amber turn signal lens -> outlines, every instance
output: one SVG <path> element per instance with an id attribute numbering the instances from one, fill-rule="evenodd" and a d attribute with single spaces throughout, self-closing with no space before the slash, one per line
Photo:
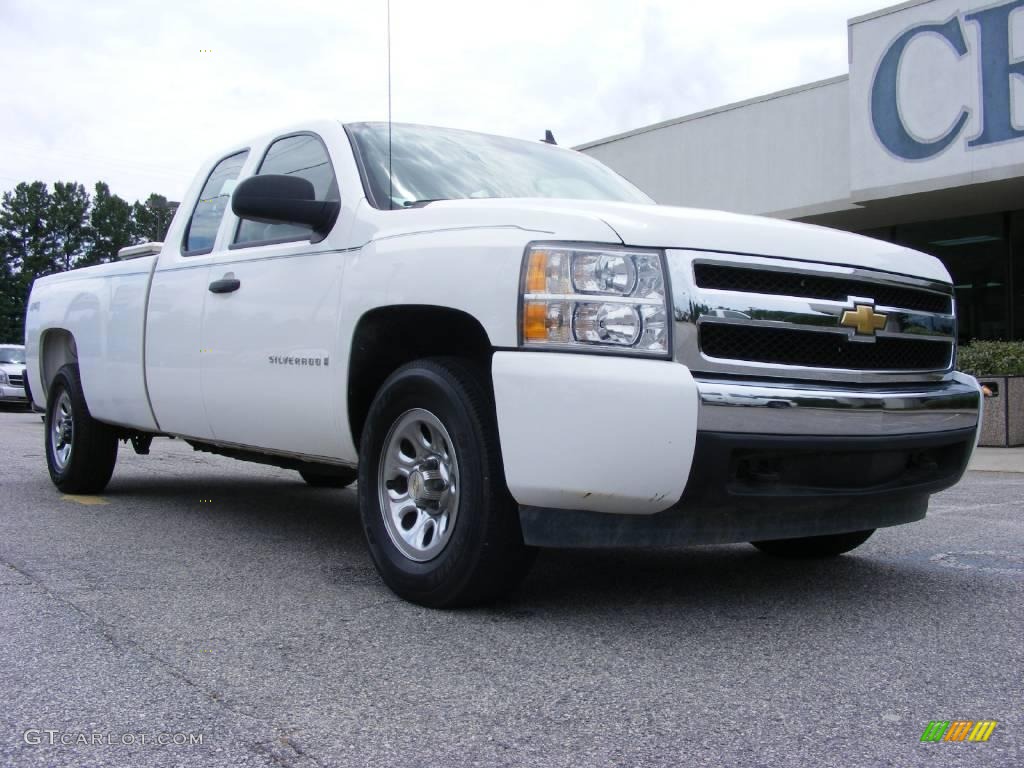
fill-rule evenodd
<path id="1" fill-rule="evenodd" d="M 540 302 L 529 302 L 524 305 L 523 316 L 523 336 L 525 341 L 547 341 L 547 304 Z"/>
<path id="2" fill-rule="evenodd" d="M 526 281 L 526 293 L 545 293 L 547 285 L 546 275 L 547 271 L 548 253 L 542 250 L 535 250 L 530 253 L 529 258 Z"/>

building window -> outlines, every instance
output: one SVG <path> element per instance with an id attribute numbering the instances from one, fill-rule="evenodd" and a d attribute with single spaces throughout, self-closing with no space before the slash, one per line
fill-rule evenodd
<path id="1" fill-rule="evenodd" d="M 1012 279 L 1010 237 L 1007 215 L 1000 213 L 902 225 L 891 228 L 892 242 L 937 256 L 949 271 L 953 279 L 957 304 L 959 341 L 964 344 L 973 339 L 1008 339 L 1014 337 L 1011 284 Z"/>
<path id="2" fill-rule="evenodd" d="M 1018 210 L 1009 214 L 1010 248 L 1010 284 L 1011 306 L 1013 321 L 1013 328 L 1012 339 L 1024 340 L 1024 210 Z"/>

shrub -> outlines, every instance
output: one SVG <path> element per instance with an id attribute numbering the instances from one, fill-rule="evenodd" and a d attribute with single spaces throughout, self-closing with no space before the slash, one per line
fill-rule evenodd
<path id="1" fill-rule="evenodd" d="M 972 340 L 970 344 L 959 348 L 957 358 L 957 369 L 975 376 L 1007 376 L 1024 375 L 1024 341 L 990 341 Z"/>

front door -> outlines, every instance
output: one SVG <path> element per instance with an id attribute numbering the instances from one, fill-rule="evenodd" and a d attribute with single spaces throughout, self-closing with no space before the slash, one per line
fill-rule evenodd
<path id="1" fill-rule="evenodd" d="M 215 441 L 318 457 L 338 458 L 339 430 L 345 422 L 340 409 L 343 384 L 337 375 L 338 333 L 344 254 L 330 237 L 314 244 L 309 227 L 236 220 L 230 246 L 211 264 L 203 324 L 202 392 L 206 411 Z M 320 137 L 308 132 L 279 138 L 271 143 L 256 173 L 297 175 L 313 183 L 317 200 L 339 200 L 339 188 L 328 152 Z"/>

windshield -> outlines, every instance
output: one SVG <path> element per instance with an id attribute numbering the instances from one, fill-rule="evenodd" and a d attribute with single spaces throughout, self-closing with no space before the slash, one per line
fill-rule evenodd
<path id="1" fill-rule="evenodd" d="M 0 347 L 0 364 L 24 364 L 26 359 L 24 349 L 20 347 Z"/>
<path id="2" fill-rule="evenodd" d="M 582 199 L 652 204 L 650 198 L 603 164 L 583 154 L 537 142 L 506 138 L 466 131 L 405 124 L 393 124 L 391 137 L 393 184 L 387 183 L 388 131 L 386 123 L 359 123 L 346 126 L 354 142 L 371 202 L 378 208 L 402 208 L 432 200 L 478 198 L 549 198 Z"/>

